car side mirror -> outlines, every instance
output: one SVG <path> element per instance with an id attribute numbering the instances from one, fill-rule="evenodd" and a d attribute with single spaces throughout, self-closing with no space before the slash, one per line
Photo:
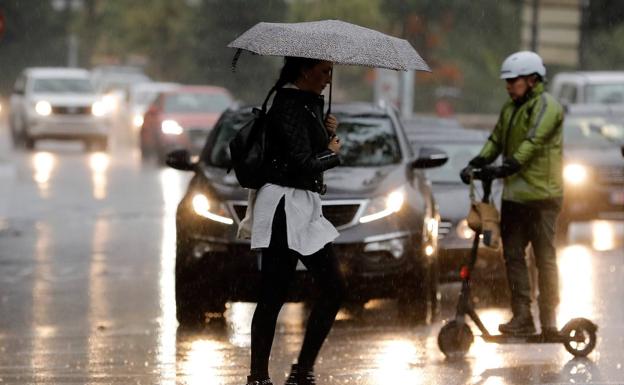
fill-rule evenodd
<path id="1" fill-rule="evenodd" d="M 442 150 L 435 148 L 428 147 L 424 147 L 419 150 L 419 154 L 417 159 L 412 162 L 412 167 L 415 168 L 421 169 L 438 167 L 444 165 L 448 160 L 448 155 Z"/>
<path id="2" fill-rule="evenodd" d="M 166 163 L 168 166 L 178 170 L 185 171 L 191 171 L 195 169 L 195 164 L 191 160 L 191 156 L 188 150 L 184 149 L 178 149 L 168 153 L 166 159 Z"/>

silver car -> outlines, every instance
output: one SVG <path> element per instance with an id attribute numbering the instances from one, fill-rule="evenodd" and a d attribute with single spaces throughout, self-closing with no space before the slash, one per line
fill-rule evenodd
<path id="1" fill-rule="evenodd" d="M 89 149 L 106 150 L 108 142 L 109 129 L 106 117 L 107 111 L 105 104 L 101 102 L 91 82 L 89 70 L 74 68 L 27 68 L 20 75 L 16 81 L 10 100 L 9 123 L 14 144 L 30 149 L 34 148 L 36 141 L 43 139 L 68 140 L 82 140 Z"/>

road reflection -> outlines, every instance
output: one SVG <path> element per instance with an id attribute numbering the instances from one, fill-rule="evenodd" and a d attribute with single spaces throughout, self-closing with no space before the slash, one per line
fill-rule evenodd
<path id="1" fill-rule="evenodd" d="M 224 351 L 227 349 L 228 345 L 218 341 L 201 339 L 191 342 L 189 351 L 187 353 L 186 358 L 181 365 L 181 374 L 185 376 L 186 383 L 190 385 L 200 385 L 209 384 L 220 385 L 224 384 L 222 368 L 225 363 Z"/>
<path id="2" fill-rule="evenodd" d="M 39 190 L 40 194 L 43 198 L 47 198 L 49 193 L 49 182 L 53 171 L 56 165 L 56 157 L 52 153 L 46 152 L 36 152 L 32 158 L 32 165 L 34 169 L 34 173 L 33 177 Z"/>
<path id="3" fill-rule="evenodd" d="M 559 251 L 560 292 L 560 303 L 558 311 L 558 326 L 562 326 L 569 320 L 576 317 L 584 317 L 592 319 L 594 315 L 594 279 L 592 258 L 595 258 L 591 249 L 585 246 L 579 245 L 571 245 Z"/>
<path id="4" fill-rule="evenodd" d="M 110 158 L 108 154 L 100 152 L 89 155 L 89 166 L 92 173 L 93 193 L 94 199 L 101 200 L 107 197 L 107 172 L 110 162 Z"/>

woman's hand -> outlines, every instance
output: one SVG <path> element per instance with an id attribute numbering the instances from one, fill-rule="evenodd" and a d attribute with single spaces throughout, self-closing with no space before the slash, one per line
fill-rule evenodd
<path id="1" fill-rule="evenodd" d="M 325 125 L 326 129 L 330 136 L 335 136 L 338 125 L 338 122 L 335 116 L 331 114 L 330 114 L 326 117 L 325 121 Z"/>
<path id="2" fill-rule="evenodd" d="M 330 140 L 330 142 L 328 145 L 328 149 L 337 154 L 338 154 L 342 145 L 339 138 L 337 136 L 333 135 Z"/>

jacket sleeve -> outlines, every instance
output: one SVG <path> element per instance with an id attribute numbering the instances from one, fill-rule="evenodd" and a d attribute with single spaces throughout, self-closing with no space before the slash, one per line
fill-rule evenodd
<path id="1" fill-rule="evenodd" d="M 330 150 L 326 149 L 318 153 L 313 150 L 311 145 L 311 141 L 305 121 L 308 117 L 304 115 L 305 111 L 298 113 L 289 113 L 281 114 L 278 119 L 279 130 L 282 137 L 282 144 L 285 148 L 288 160 L 296 169 L 303 174 L 316 174 L 337 166 L 341 163 L 338 155 Z"/>
<path id="2" fill-rule="evenodd" d="M 563 120 L 561 108 L 557 102 L 548 99 L 547 95 L 542 94 L 533 108 L 529 119 L 530 125 L 526 136 L 512 157 L 521 167 L 528 163 L 535 153 L 551 140 L 554 134 L 561 129 L 561 124 Z"/>
<path id="3" fill-rule="evenodd" d="M 503 117 L 504 108 L 500 115 L 496 125 L 480 152 L 478 156 L 474 158 L 470 161 L 470 165 L 474 167 L 482 167 L 491 163 L 499 156 L 502 151 L 502 143 Z"/>

